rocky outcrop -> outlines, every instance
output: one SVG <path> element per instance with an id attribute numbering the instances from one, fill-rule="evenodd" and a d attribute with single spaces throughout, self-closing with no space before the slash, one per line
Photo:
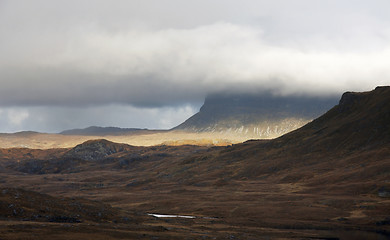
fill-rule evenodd
<path id="1" fill-rule="evenodd" d="M 91 160 L 99 160 L 104 158 L 110 155 L 128 150 L 132 148 L 130 145 L 114 143 L 103 139 L 97 140 L 91 140 L 78 145 L 67 152 L 64 157 L 76 159 Z"/>

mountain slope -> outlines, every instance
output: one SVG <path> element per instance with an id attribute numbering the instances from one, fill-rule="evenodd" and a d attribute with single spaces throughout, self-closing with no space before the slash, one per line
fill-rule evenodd
<path id="1" fill-rule="evenodd" d="M 297 131 L 282 137 L 275 142 L 286 144 L 293 144 L 299 138 L 299 146 L 306 145 L 305 149 L 335 151 L 345 151 L 360 150 L 389 144 L 390 140 L 390 87 L 377 87 L 374 91 L 360 93 L 348 92 L 344 93 L 337 106 L 333 108 L 325 114 Z"/>
<path id="2" fill-rule="evenodd" d="M 201 132 L 214 132 L 241 135 L 246 135 L 258 138 L 273 138 L 282 135 L 303 125 L 323 113 L 337 102 L 332 98 L 289 97 L 277 97 L 266 94 L 260 95 L 243 95 L 217 94 L 206 98 L 205 102 L 199 112 L 178 126 L 173 129 L 178 130 Z"/>

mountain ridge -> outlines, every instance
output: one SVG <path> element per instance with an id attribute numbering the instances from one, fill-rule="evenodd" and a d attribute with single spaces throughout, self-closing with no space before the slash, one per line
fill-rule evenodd
<path id="1" fill-rule="evenodd" d="M 116 135 L 123 135 L 127 134 L 144 132 L 149 130 L 145 128 L 144 129 L 138 128 L 125 128 L 113 127 L 109 127 L 89 126 L 91 127 L 83 128 L 71 129 L 62 131 L 58 134 L 65 135 L 76 135 L 93 136 L 97 136 Z"/>

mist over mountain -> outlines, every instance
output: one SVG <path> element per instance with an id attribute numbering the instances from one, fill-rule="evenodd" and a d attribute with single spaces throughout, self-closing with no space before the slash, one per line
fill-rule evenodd
<path id="1" fill-rule="evenodd" d="M 255 95 L 241 94 L 214 94 L 207 97 L 199 112 L 178 126 L 173 130 L 180 130 L 198 132 L 214 132 L 230 134 L 246 135 L 258 138 L 271 138 L 276 137 L 302 126 L 308 122 L 324 113 L 337 103 L 337 98 L 333 97 L 320 98 L 318 97 L 296 96 L 274 96 L 268 93 Z"/>

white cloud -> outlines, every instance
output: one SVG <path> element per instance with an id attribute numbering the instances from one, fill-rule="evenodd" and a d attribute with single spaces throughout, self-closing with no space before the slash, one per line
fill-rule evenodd
<path id="1" fill-rule="evenodd" d="M 24 108 L 17 107 L 15 108 L 4 108 L 0 109 L 0 131 L 3 132 L 12 132 L 24 130 L 26 129 L 25 126 L 29 125 L 28 119 L 31 117 L 29 112 L 28 109 Z"/>
<path id="2" fill-rule="evenodd" d="M 178 124 L 183 122 L 198 111 L 198 109 L 193 107 L 194 106 L 187 105 L 182 107 L 176 108 L 172 108 L 158 109 L 158 111 L 156 111 L 155 118 L 159 120 L 158 121 L 157 125 L 159 129 L 169 129 L 177 126 Z"/>
<path id="3" fill-rule="evenodd" d="M 18 126 L 20 126 L 23 122 L 24 121 L 29 117 L 29 113 L 27 110 L 23 109 L 12 109 L 8 111 L 7 116 L 8 114 L 8 119 L 11 125 Z"/>

